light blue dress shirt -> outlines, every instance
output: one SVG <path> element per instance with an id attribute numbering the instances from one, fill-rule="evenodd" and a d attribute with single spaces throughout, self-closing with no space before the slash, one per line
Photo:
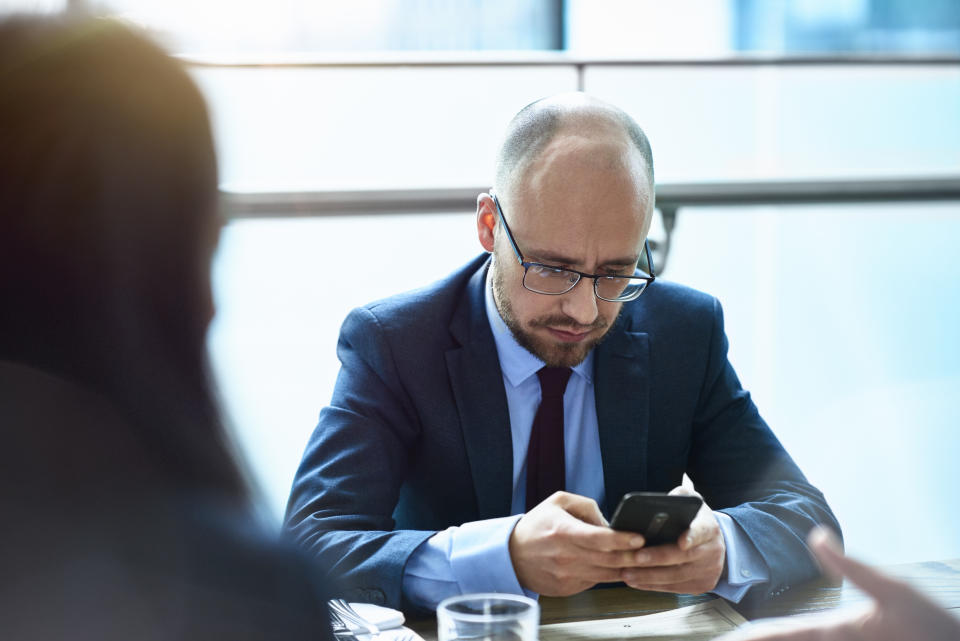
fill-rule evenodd
<path id="1" fill-rule="evenodd" d="M 517 343 L 495 306 L 488 270 L 486 289 L 486 314 L 492 330 L 501 367 L 511 426 L 513 459 L 513 488 L 511 516 L 468 523 L 439 532 L 419 546 L 410 557 L 404 570 L 403 589 L 407 598 L 415 604 L 432 609 L 443 599 L 453 595 L 477 592 L 506 592 L 537 597 L 535 593 L 521 587 L 515 575 L 508 547 L 513 528 L 525 510 L 527 449 L 532 425 L 542 395 L 536 373 L 545 364 Z M 567 491 L 593 499 L 601 506 L 604 502 L 603 469 L 593 383 L 593 351 L 574 369 L 564 394 L 565 475 Z M 733 519 L 721 512 L 715 512 L 725 541 L 728 572 L 712 592 L 734 602 L 741 600 L 751 585 L 768 580 L 768 569 L 756 549 Z"/>

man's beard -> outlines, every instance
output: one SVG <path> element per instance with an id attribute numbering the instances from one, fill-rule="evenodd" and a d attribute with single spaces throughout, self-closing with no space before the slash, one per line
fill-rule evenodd
<path id="1" fill-rule="evenodd" d="M 607 336 L 608 322 L 600 316 L 590 325 L 582 325 L 565 315 L 554 315 L 537 318 L 529 322 L 529 326 L 536 328 L 547 327 L 562 327 L 577 332 L 598 332 L 596 337 L 579 342 L 567 343 L 542 338 L 526 330 L 516 318 L 509 298 L 506 294 L 502 275 L 498 269 L 494 269 L 492 282 L 495 300 L 501 317 L 511 332 L 518 344 L 545 363 L 548 367 L 574 367 L 582 363 L 592 349 Z"/>

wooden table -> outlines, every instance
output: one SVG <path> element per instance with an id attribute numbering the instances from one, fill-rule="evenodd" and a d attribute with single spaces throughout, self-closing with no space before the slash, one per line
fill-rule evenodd
<path id="1" fill-rule="evenodd" d="M 696 604 L 714 598 L 709 596 L 678 595 L 639 591 L 624 587 L 616 587 L 605 589 L 594 589 L 569 597 L 540 597 L 542 624 L 644 615 Z M 867 597 L 849 582 L 838 583 L 824 578 L 797 587 L 781 596 L 752 607 L 733 606 L 746 618 L 751 620 L 851 607 L 866 601 Z M 883 567 L 884 571 L 908 581 L 946 607 L 955 610 L 960 616 L 960 559 L 923 562 Z M 431 617 L 409 621 L 408 625 L 428 641 L 436 641 L 436 620 Z"/>

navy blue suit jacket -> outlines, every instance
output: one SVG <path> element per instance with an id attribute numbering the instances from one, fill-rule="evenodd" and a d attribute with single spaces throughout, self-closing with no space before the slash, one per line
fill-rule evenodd
<path id="1" fill-rule="evenodd" d="M 341 368 L 330 405 L 323 409 L 295 478 L 287 509 L 286 528 L 350 588 L 352 598 L 406 608 L 401 589 L 403 568 L 412 551 L 436 531 L 467 522 L 510 515 L 512 491 L 512 445 L 507 404 L 495 344 L 485 313 L 484 290 L 488 259 L 485 254 L 437 284 L 352 310 L 342 326 L 338 347 Z M 622 495 L 630 491 L 670 491 L 687 472 L 712 509 L 725 511 L 742 527 L 770 568 L 771 582 L 758 590 L 774 595 L 817 573 L 803 540 L 817 522 L 840 529 L 821 493 L 807 481 L 760 416 L 729 363 L 720 305 L 712 296 L 658 280 L 638 300 L 624 304 L 620 317 L 596 349 L 594 385 L 607 505 L 600 506 L 608 517 Z"/>

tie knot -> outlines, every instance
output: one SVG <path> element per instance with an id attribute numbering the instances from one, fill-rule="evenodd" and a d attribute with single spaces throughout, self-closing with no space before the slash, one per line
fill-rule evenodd
<path id="1" fill-rule="evenodd" d="M 562 397 L 566 386 L 572 373 L 572 369 L 564 367 L 542 367 L 537 373 L 541 386 L 542 398 L 549 398 Z"/>

